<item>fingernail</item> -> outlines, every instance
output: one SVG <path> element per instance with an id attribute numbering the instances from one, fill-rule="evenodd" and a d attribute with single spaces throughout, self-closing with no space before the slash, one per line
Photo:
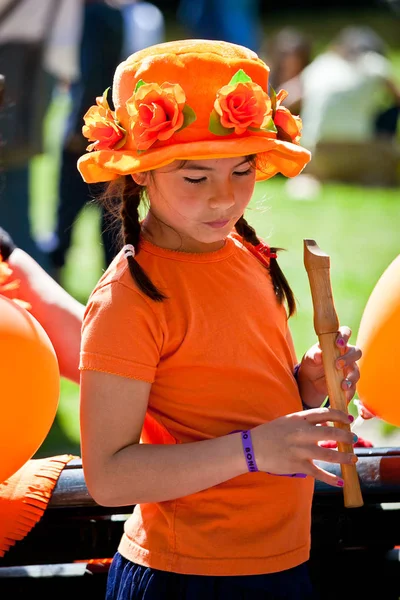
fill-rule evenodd
<path id="1" fill-rule="evenodd" d="M 345 345 L 345 340 L 344 342 L 343 338 L 339 338 L 337 341 L 337 345 L 341 346 L 339 347 L 344 347 Z"/>
<path id="2" fill-rule="evenodd" d="M 351 388 L 352 384 L 352 383 L 349 379 L 345 379 L 344 381 L 343 379 L 343 382 L 346 386 L 349 390 Z"/>
<path id="3" fill-rule="evenodd" d="M 344 481 L 340 479 L 340 480 L 337 481 L 337 485 L 341 487 L 345 486 L 344 485 Z"/>
<path id="4" fill-rule="evenodd" d="M 354 417 L 352 415 L 348 415 L 348 419 L 351 423 L 352 422 L 354 421 Z"/>
<path id="5" fill-rule="evenodd" d="M 359 438 L 358 435 L 354 434 L 353 437 L 353 441 L 356 442 L 357 442 Z"/>
<path id="6" fill-rule="evenodd" d="M 344 368 L 346 363 L 345 362 L 343 359 L 341 359 L 337 361 L 337 367 L 338 369 L 342 369 Z"/>

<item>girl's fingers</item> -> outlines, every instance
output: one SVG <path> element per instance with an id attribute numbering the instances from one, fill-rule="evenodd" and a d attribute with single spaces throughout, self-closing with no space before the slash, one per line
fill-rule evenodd
<path id="1" fill-rule="evenodd" d="M 336 341 L 337 346 L 342 349 L 345 348 L 351 336 L 352 332 L 352 330 L 347 326 L 340 326 Z"/>
<path id="2" fill-rule="evenodd" d="M 346 378 L 341 382 L 341 387 L 346 393 L 346 398 L 348 402 L 351 400 L 356 392 L 356 385 L 360 378 L 360 374 L 358 369 L 356 369 L 351 372 L 347 374 Z"/>
<path id="3" fill-rule="evenodd" d="M 328 426 L 320 426 L 315 428 L 315 440 L 316 442 L 332 440 L 340 443 L 340 442 L 351 445 L 355 443 L 358 439 L 357 435 L 356 435 L 349 430 L 345 430 L 327 425 Z M 337 455 L 332 454 L 332 462 L 338 462 Z M 320 460 L 327 460 L 321 455 Z"/>
<path id="4" fill-rule="evenodd" d="M 352 422 L 353 422 L 354 418 L 346 413 L 342 411 L 330 408 L 318 408 L 302 411 L 297 414 L 312 425 L 318 425 L 322 424 L 326 422 L 340 422 L 347 425 Z"/>
<path id="5" fill-rule="evenodd" d="M 360 371 L 356 362 L 361 357 L 362 351 L 357 347 L 351 347 L 347 353 L 339 358 L 336 362 L 336 368 L 342 371 L 345 376 L 341 383 L 341 387 L 346 393 L 346 398 L 349 402 L 353 397 L 356 390 L 356 385 L 360 378 Z"/>
<path id="6" fill-rule="evenodd" d="M 339 476 L 334 475 L 334 474 L 327 471 L 316 465 L 313 465 L 309 473 L 313 477 L 329 485 L 337 487 L 343 488 L 344 484 L 343 479 Z"/>
<path id="7" fill-rule="evenodd" d="M 354 396 L 356 392 L 356 386 L 349 381 L 348 380 L 344 380 L 342 384 L 343 389 L 345 389 L 345 394 L 347 402 L 348 403 L 351 401 Z"/>
<path id="8" fill-rule="evenodd" d="M 350 453 L 338 452 L 338 450 L 324 447 L 319 447 L 321 452 L 316 456 L 314 460 L 331 463 L 336 463 L 352 465 L 358 463 L 358 457 L 354 453 Z"/>
<path id="9" fill-rule="evenodd" d="M 346 352 L 339 357 L 336 361 L 336 368 L 340 370 L 353 366 L 355 362 L 359 360 L 362 356 L 362 352 L 360 348 L 356 346 L 350 346 Z"/>

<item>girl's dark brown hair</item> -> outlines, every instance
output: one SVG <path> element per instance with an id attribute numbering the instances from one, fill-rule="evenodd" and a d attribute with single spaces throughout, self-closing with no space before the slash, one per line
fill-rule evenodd
<path id="1" fill-rule="evenodd" d="M 296 304 L 294 296 L 289 284 L 278 263 L 276 258 L 270 258 L 270 263 L 269 270 L 277 299 L 282 304 L 286 301 L 289 317 L 295 313 L 296 309 Z M 257 246 L 261 241 L 258 237 L 255 230 L 246 220 L 243 215 L 235 225 L 236 232 L 248 243 Z M 252 167 L 262 171 L 264 161 L 260 156 L 254 155 L 250 155 L 246 157 Z M 277 253 L 284 249 L 276 247 L 270 247 L 271 253 Z"/>
<path id="2" fill-rule="evenodd" d="M 140 247 L 140 236 L 141 232 L 139 208 L 141 202 L 146 200 L 144 188 L 135 183 L 131 176 L 123 176 L 111 182 L 99 199 L 112 217 L 121 222 L 121 227 L 119 233 L 120 245 L 132 244 L 137 252 Z M 296 307 L 294 296 L 286 278 L 275 259 L 271 257 L 269 270 L 277 299 L 281 304 L 286 300 L 289 316 L 295 313 Z M 159 302 L 167 298 L 164 293 L 157 288 L 133 256 L 127 257 L 130 272 L 139 289 L 152 300 Z M 261 243 L 254 229 L 243 216 L 237 222 L 235 227 L 238 234 L 247 242 L 255 246 Z M 254 167 L 256 166 L 256 156 L 248 156 L 249 163 Z M 275 253 L 282 249 L 273 247 L 270 252 Z"/>
<path id="3" fill-rule="evenodd" d="M 278 263 L 276 258 L 270 258 L 270 263 L 269 270 L 274 288 L 275 293 L 281 305 L 285 300 L 288 308 L 288 313 L 289 317 L 295 313 L 296 309 L 296 305 L 294 296 L 289 284 Z M 235 228 L 239 235 L 241 235 L 245 241 L 256 247 L 260 242 L 254 229 L 246 220 L 243 215 L 236 224 Z M 276 253 L 283 248 L 271 247 L 271 253 Z"/>
<path id="4" fill-rule="evenodd" d="M 119 233 L 120 241 L 120 245 L 132 244 L 137 252 L 140 245 L 140 236 L 141 230 L 139 208 L 140 204 L 145 198 L 143 187 L 135 183 L 131 176 L 122 176 L 109 184 L 105 191 L 100 197 L 100 199 L 110 215 L 121 222 L 121 228 Z M 153 283 L 140 265 L 133 256 L 127 256 L 128 265 L 132 277 L 141 291 L 152 300 L 160 302 L 167 298 Z"/>

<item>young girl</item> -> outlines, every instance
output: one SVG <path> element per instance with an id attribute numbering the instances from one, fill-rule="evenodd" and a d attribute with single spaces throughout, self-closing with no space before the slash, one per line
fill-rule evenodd
<path id="1" fill-rule="evenodd" d="M 78 165 L 83 178 L 89 183 L 112 181 L 108 194 L 115 204 L 118 189 L 121 195 L 120 214 L 125 245 L 102 277 L 89 299 L 83 323 L 81 353 L 81 413 L 82 457 L 87 486 L 97 503 L 110 506 L 137 505 L 129 519 L 109 573 L 107 599 L 166 599 L 312 598 L 306 565 L 310 549 L 310 514 L 315 478 L 334 486 L 343 486 L 343 480 L 315 465 L 314 459 L 349 465 L 356 457 L 317 444 L 325 440 L 355 442 L 349 430 L 326 426 L 326 422 L 350 423 L 348 414 L 320 406 L 327 394 L 320 349 L 316 343 L 297 366 L 287 319 L 295 310 L 294 296 L 276 260 L 276 250 L 263 243 L 243 216 L 258 180 L 265 180 L 279 172 L 291 177 L 299 173 L 311 156 L 299 145 L 300 121 L 279 104 L 286 94 L 268 92 L 268 67 L 251 50 L 224 42 L 187 40 L 158 45 L 136 53 L 118 67 L 113 84 L 113 108 L 104 94 L 87 113 L 83 131 L 91 143 Z M 337 338 L 347 370 L 343 386 L 350 400 L 360 373 L 356 365 L 361 350 L 347 344 L 351 331 L 343 326 Z M 143 219 L 142 200 L 149 208 Z"/>

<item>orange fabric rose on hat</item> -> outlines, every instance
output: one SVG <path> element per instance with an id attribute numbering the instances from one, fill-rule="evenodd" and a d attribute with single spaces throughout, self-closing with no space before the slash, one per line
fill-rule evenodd
<path id="1" fill-rule="evenodd" d="M 82 133 L 89 141 L 94 142 L 87 147 L 87 151 L 96 150 L 105 150 L 122 147 L 125 142 L 126 136 L 126 131 L 120 126 L 115 118 L 115 114 L 110 108 L 107 99 L 108 88 L 101 97 L 96 97 L 96 105 L 89 108 L 84 117 L 85 124 L 82 129 Z"/>
<path id="2" fill-rule="evenodd" d="M 277 138 L 286 141 L 299 144 L 300 142 L 302 127 L 302 121 L 300 117 L 294 115 L 285 107 L 280 105 L 289 94 L 284 90 L 280 90 L 276 96 L 276 110 L 274 116 L 274 122 L 277 129 Z"/>
<path id="3" fill-rule="evenodd" d="M 194 112 L 186 104 L 186 94 L 180 85 L 166 82 L 160 85 L 156 83 L 146 83 L 141 80 L 136 86 L 135 92 L 126 104 L 128 113 L 132 118 L 132 132 L 137 150 L 144 151 L 151 147 L 157 140 L 164 141 L 169 139 L 176 132 L 185 127 L 196 118 Z"/>
<path id="4" fill-rule="evenodd" d="M 214 104 L 214 110 L 211 114 L 209 127 L 212 132 L 218 135 L 227 135 L 234 132 L 238 135 L 245 133 L 247 129 L 269 131 L 277 133 L 272 121 L 272 105 L 271 100 L 267 93 L 258 84 L 254 83 L 251 79 L 243 70 L 239 70 L 233 77 L 229 84 L 219 89 Z"/>

